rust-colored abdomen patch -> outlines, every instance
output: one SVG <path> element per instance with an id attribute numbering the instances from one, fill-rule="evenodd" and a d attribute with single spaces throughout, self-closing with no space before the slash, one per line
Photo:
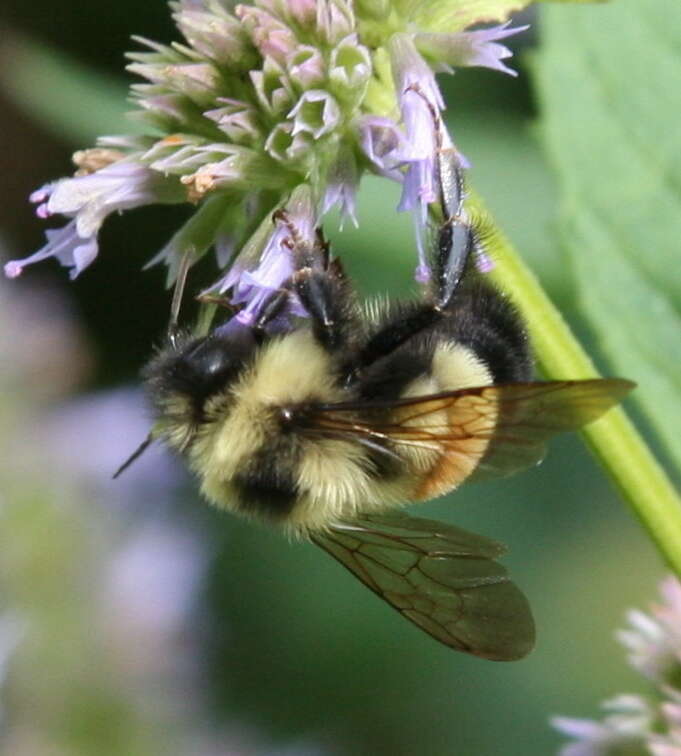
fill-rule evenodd
<path id="1" fill-rule="evenodd" d="M 445 410 L 447 421 L 437 442 L 440 450 L 436 460 L 417 486 L 414 492 L 414 500 L 426 500 L 443 495 L 457 487 L 474 471 L 485 453 L 493 435 L 496 422 L 496 405 L 489 397 L 471 394 L 461 397 Z"/>

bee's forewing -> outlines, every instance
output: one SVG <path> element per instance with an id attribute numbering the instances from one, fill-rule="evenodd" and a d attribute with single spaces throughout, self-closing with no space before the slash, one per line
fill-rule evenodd
<path id="1" fill-rule="evenodd" d="M 311 539 L 341 563 L 373 591 L 410 621 L 439 641 L 454 649 L 492 660 L 514 660 L 525 656 L 534 644 L 534 622 L 526 598 L 508 578 L 505 569 L 492 559 L 505 550 L 501 544 L 443 523 L 395 514 L 371 516 L 345 523 L 334 523 L 327 532 L 314 534 Z"/>
<path id="2" fill-rule="evenodd" d="M 398 446 L 402 444 L 431 446 L 436 443 L 447 454 L 467 456 L 471 440 L 484 440 L 488 444 L 484 455 L 478 463 L 472 478 L 503 476 L 526 468 L 541 461 L 545 453 L 545 442 L 558 433 L 576 430 L 597 419 L 620 401 L 635 386 L 632 382 L 620 379 L 595 379 L 578 381 L 556 381 L 503 384 L 470 388 L 437 394 L 386 401 L 362 402 L 324 405 L 308 419 L 318 432 L 328 431 L 344 437 L 381 439 Z"/>

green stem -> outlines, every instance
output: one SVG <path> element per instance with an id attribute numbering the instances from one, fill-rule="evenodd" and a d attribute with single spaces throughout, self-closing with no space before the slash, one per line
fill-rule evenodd
<path id="1" fill-rule="evenodd" d="M 652 538 L 664 558 L 677 575 L 681 575 L 681 499 L 667 476 L 636 429 L 622 409 L 616 407 L 602 418 L 586 427 L 582 432 L 588 444 Z M 514 300 L 526 319 L 532 336 L 534 350 L 541 369 L 549 379 L 582 379 L 600 377 L 590 358 L 576 339 L 561 314 L 546 295 L 535 276 L 525 265 L 507 240 L 500 234 L 491 241 L 491 250 L 496 266 L 491 275 L 502 289 L 512 293 Z"/>

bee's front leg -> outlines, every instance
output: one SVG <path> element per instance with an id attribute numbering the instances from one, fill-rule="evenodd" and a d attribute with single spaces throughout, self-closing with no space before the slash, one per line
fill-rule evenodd
<path id="1" fill-rule="evenodd" d="M 332 266 L 325 270 L 311 267 L 304 267 L 295 273 L 292 280 L 292 288 L 311 317 L 315 336 L 326 350 L 335 351 L 347 345 L 351 335 L 351 324 L 353 320 L 349 303 L 349 295 L 346 279 L 337 275 Z"/>

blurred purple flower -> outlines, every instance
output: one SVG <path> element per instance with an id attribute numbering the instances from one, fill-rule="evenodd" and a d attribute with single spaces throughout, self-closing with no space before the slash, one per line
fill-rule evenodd
<path id="1" fill-rule="evenodd" d="M 27 398 L 35 406 L 47 401 L 52 402 L 71 393 L 89 377 L 93 364 L 92 354 L 83 328 L 69 306 L 67 294 L 30 282 L 18 288 L 0 278 L 0 341 L 2 352 L 1 388 L 3 392 Z M 0 242 L 0 257 L 5 250 Z"/>
<path id="2" fill-rule="evenodd" d="M 65 477 L 74 478 L 89 486 L 96 498 L 105 501 L 119 509 L 127 505 L 133 507 L 148 500 L 151 494 L 155 501 L 165 501 L 183 480 L 183 469 L 161 445 L 152 444 L 140 458 L 116 480 L 112 480 L 112 475 L 148 434 L 151 428 L 147 415 L 147 406 L 141 390 L 122 389 L 103 393 L 87 395 L 63 404 L 42 418 L 35 434 L 46 454 L 54 459 L 56 468 L 61 470 Z"/>
<path id="3" fill-rule="evenodd" d="M 631 627 L 618 631 L 617 638 L 629 651 L 628 659 L 631 665 L 645 676 L 660 685 L 664 685 L 671 680 L 678 684 L 681 680 L 681 586 L 676 579 L 669 577 L 660 585 L 663 603 L 651 606 L 651 616 L 638 610 L 630 610 L 626 616 Z"/>
<path id="4" fill-rule="evenodd" d="M 193 626 L 191 637 L 196 638 L 197 619 L 200 615 L 197 598 L 198 590 L 208 562 L 209 555 L 202 540 L 189 527 L 150 520 L 136 526 L 135 530 L 109 559 L 99 592 L 103 623 L 110 641 L 115 645 L 119 662 L 129 673 L 142 681 L 157 680 L 165 676 L 184 676 L 189 656 L 184 648 L 189 638 L 185 633 L 189 624 Z M 173 681 L 182 685 L 182 679 Z"/>
<path id="5" fill-rule="evenodd" d="M 601 723 L 592 720 L 561 717 L 553 717 L 550 722 L 557 730 L 577 740 L 562 747 L 559 752 L 559 756 L 614 756 L 618 754 L 633 756 L 644 756 L 648 752 L 645 748 L 645 741 L 651 730 L 654 720 L 654 712 L 647 702 L 639 696 L 629 695 L 622 695 L 602 703 L 602 708 L 612 713 L 605 717 Z"/>
<path id="6" fill-rule="evenodd" d="M 660 588 L 663 602 L 652 606 L 652 617 L 643 612 L 632 610 L 626 615 L 631 627 L 617 633 L 618 640 L 630 651 L 628 657 L 630 664 L 656 685 L 657 699 L 648 700 L 632 695 L 621 695 L 603 704 L 603 708 L 612 712 L 600 722 L 590 720 L 555 717 L 551 721 L 555 728 L 578 740 L 561 748 L 560 756 L 606 756 L 620 754 L 667 756 L 681 756 L 681 586 L 676 578 L 670 577 L 663 581 Z"/>
<path id="7" fill-rule="evenodd" d="M 662 704 L 661 709 L 665 726 L 666 732 L 652 734 L 649 740 L 649 745 L 650 753 L 654 756 L 681 756 L 681 695 L 677 693 L 673 702 L 666 702 Z"/>

